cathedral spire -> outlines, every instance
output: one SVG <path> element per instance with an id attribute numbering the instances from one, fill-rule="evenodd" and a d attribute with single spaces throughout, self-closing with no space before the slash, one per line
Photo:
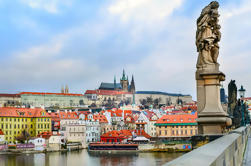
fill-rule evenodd
<path id="1" fill-rule="evenodd" d="M 116 86 L 116 76 L 114 76 L 114 89 L 115 91 L 117 87 Z"/>
<path id="2" fill-rule="evenodd" d="M 64 87 L 63 85 L 61 88 L 61 93 L 64 93 L 65 92 Z"/>
<path id="3" fill-rule="evenodd" d="M 123 74 L 121 80 L 126 80 L 125 70 L 123 68 Z"/>
<path id="4" fill-rule="evenodd" d="M 132 74 L 132 78 L 130 88 L 130 92 L 135 93 L 135 89 L 134 76 Z"/>
<path id="5" fill-rule="evenodd" d="M 67 84 L 65 87 L 65 93 L 69 94 L 67 93 L 69 93 L 69 88 Z"/>

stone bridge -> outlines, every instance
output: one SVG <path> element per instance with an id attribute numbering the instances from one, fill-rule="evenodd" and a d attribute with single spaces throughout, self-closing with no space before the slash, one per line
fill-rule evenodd
<path id="1" fill-rule="evenodd" d="M 186 154 L 166 164 L 166 166 L 239 166 L 243 165 L 250 166 L 251 164 L 251 142 L 250 129 L 250 125 L 245 127 L 241 127 L 237 129 L 230 132 L 224 136 L 221 137 Z"/>

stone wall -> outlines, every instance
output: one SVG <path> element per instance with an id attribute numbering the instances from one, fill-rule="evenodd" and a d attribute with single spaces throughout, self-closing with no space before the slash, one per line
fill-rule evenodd
<path id="1" fill-rule="evenodd" d="M 160 99 L 160 104 L 167 104 L 168 102 L 168 101 L 172 104 L 176 104 L 177 102 L 178 97 L 181 100 L 186 103 L 190 103 L 193 102 L 192 98 L 193 97 L 189 95 L 177 96 L 172 96 L 161 94 L 137 94 L 136 92 L 135 97 L 135 101 L 137 105 L 139 105 L 141 100 L 146 99 L 148 98 L 146 97 L 152 97 L 154 101 L 154 99 Z"/>
<path id="2" fill-rule="evenodd" d="M 216 140 L 198 148 L 166 164 L 166 166 L 185 166 L 183 165 L 190 166 L 198 165 L 209 166 L 238 166 L 242 165 L 243 157 L 244 152 L 250 130 L 250 126 L 246 126 L 248 127 L 241 127 L 237 129 L 232 131 L 228 134 Z"/>

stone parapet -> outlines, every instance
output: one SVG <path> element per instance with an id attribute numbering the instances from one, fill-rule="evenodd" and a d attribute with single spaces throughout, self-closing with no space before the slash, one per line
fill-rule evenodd
<path id="1" fill-rule="evenodd" d="M 187 153 L 180 157 L 166 164 L 166 166 L 195 166 L 193 165 L 200 166 L 238 166 L 242 165 L 243 160 L 243 156 L 248 137 L 250 133 L 250 126 L 245 126 L 247 127 L 241 127 L 237 129 L 232 131 L 228 134 L 215 140 L 188 153 Z"/>

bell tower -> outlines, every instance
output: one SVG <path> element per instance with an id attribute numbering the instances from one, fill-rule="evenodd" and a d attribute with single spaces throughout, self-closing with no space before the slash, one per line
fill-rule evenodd
<path id="1" fill-rule="evenodd" d="M 125 72 L 123 68 L 123 74 L 121 80 L 120 78 L 120 83 L 122 87 L 122 91 L 127 92 L 128 92 L 128 78 L 126 78 Z"/>

